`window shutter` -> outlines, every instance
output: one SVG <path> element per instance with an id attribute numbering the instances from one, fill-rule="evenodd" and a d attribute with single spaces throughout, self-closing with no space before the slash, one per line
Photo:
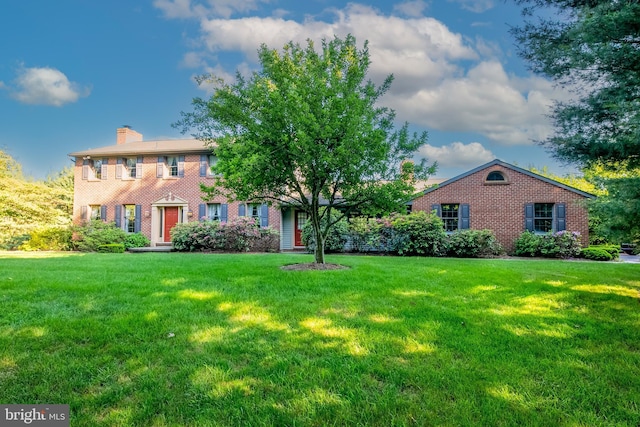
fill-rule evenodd
<path id="1" fill-rule="evenodd" d="M 238 216 L 242 217 L 245 216 L 245 209 L 246 207 L 244 203 L 240 203 L 238 207 Z"/>
<path id="2" fill-rule="evenodd" d="M 82 178 L 83 180 L 87 180 L 88 179 L 89 171 L 89 160 L 87 159 L 83 159 L 82 174 Z"/>
<path id="3" fill-rule="evenodd" d="M 207 211 L 206 210 L 207 206 L 204 204 L 200 204 L 199 207 L 199 220 L 201 221 L 204 219 L 209 219 L 204 217 L 208 216 L 207 215 Z"/>
<path id="4" fill-rule="evenodd" d="M 431 206 L 431 210 L 435 212 L 438 217 L 441 217 L 441 205 L 439 204 L 434 204 Z"/>
<path id="5" fill-rule="evenodd" d="M 178 176 L 180 177 L 184 177 L 184 170 L 185 156 L 179 156 L 178 159 Z"/>
<path id="6" fill-rule="evenodd" d="M 122 177 L 122 158 L 117 158 L 116 165 L 116 179 L 121 179 Z"/>
<path id="7" fill-rule="evenodd" d="M 559 203 L 555 205 L 556 211 L 556 224 L 555 231 L 562 231 L 566 230 L 566 205 L 563 203 Z"/>
<path id="8" fill-rule="evenodd" d="M 469 229 L 470 227 L 470 213 L 469 204 L 461 204 L 460 207 L 460 224 L 459 228 L 462 229 Z"/>
<path id="9" fill-rule="evenodd" d="M 121 228 L 122 224 L 122 205 L 116 205 L 115 210 L 115 224 L 117 228 Z"/>
<path id="10" fill-rule="evenodd" d="M 101 172 L 101 178 L 102 180 L 106 180 L 107 178 L 107 173 L 108 169 L 107 167 L 108 163 L 108 159 L 107 158 L 103 158 L 105 159 L 102 159 Z"/>
<path id="11" fill-rule="evenodd" d="M 102 222 L 107 220 L 107 207 L 106 205 L 102 205 L 100 208 L 100 214 Z"/>
<path id="12" fill-rule="evenodd" d="M 138 179 L 142 178 L 143 164 L 143 156 L 139 156 L 137 157 L 136 168 L 136 179 Z"/>
<path id="13" fill-rule="evenodd" d="M 221 204 L 220 217 L 220 221 L 223 222 L 227 222 L 228 218 L 228 204 Z"/>
<path id="14" fill-rule="evenodd" d="M 530 203 L 525 205 L 525 229 L 529 231 L 534 231 L 534 203 Z"/>
<path id="15" fill-rule="evenodd" d="M 159 156 L 157 160 L 156 174 L 157 178 L 163 178 L 164 174 L 164 165 L 166 161 L 166 157 L 163 156 Z"/>
<path id="16" fill-rule="evenodd" d="M 88 219 L 88 208 L 86 205 L 81 207 L 81 220 L 83 221 L 87 221 Z"/>
<path id="17" fill-rule="evenodd" d="M 206 177 L 207 173 L 207 159 L 208 159 L 207 155 L 201 155 L 200 158 L 200 176 L 202 177 Z"/>
<path id="18" fill-rule="evenodd" d="M 263 204 L 261 205 L 260 218 L 260 226 L 263 227 L 267 227 L 269 224 L 269 220 L 268 216 L 269 216 L 268 210 L 268 206 L 267 204 Z"/>
<path id="19" fill-rule="evenodd" d="M 134 228 L 134 232 L 138 233 L 141 231 L 142 211 L 142 206 L 140 205 L 136 205 L 135 208 L 135 217 Z"/>

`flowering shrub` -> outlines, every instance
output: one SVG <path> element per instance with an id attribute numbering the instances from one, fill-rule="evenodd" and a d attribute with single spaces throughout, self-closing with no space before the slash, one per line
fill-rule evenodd
<path id="1" fill-rule="evenodd" d="M 178 251 L 222 251 L 237 252 L 260 251 L 276 251 L 279 247 L 279 233 L 271 228 L 260 228 L 255 220 L 250 217 L 241 217 L 232 221 L 224 223 L 216 221 L 208 221 L 181 223 L 176 225 L 171 232 L 173 247 Z"/>
<path id="2" fill-rule="evenodd" d="M 579 232 L 560 231 L 558 232 L 538 235 L 530 232 L 523 233 L 515 242 L 515 254 L 519 256 L 538 256 L 550 258 L 569 258 L 579 256 L 581 251 L 580 234 Z"/>
<path id="3" fill-rule="evenodd" d="M 405 215 L 398 215 L 392 219 L 391 224 L 395 232 L 390 234 L 389 246 L 392 252 L 396 252 L 401 255 L 407 254 L 410 255 L 443 256 L 446 254 L 446 243 L 447 237 L 443 227 L 442 221 L 437 215 L 421 211 Z"/>
<path id="4" fill-rule="evenodd" d="M 487 229 L 483 230 L 466 229 L 455 232 L 448 236 L 448 248 L 447 255 L 457 257 L 476 257 L 498 255 L 503 252 L 502 247 L 495 237 L 492 231 Z"/>

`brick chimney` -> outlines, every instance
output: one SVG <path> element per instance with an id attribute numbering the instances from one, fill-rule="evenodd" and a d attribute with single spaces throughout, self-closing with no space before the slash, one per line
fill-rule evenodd
<path id="1" fill-rule="evenodd" d="M 118 145 L 130 142 L 139 141 L 143 141 L 143 135 L 135 131 L 128 125 L 123 125 L 122 127 L 117 129 L 117 134 L 116 141 Z"/>

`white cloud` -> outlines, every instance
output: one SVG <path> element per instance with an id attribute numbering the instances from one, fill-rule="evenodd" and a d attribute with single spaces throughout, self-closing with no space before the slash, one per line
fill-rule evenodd
<path id="1" fill-rule="evenodd" d="M 480 13 L 487 11 L 495 6 L 495 0 L 447 0 L 451 2 L 459 3 L 463 9 L 471 11 L 471 12 Z"/>
<path id="2" fill-rule="evenodd" d="M 432 146 L 427 144 L 420 148 L 419 154 L 427 158 L 429 162 L 437 161 L 440 166 L 449 167 L 454 167 L 467 168 L 476 166 L 485 163 L 494 159 L 495 157 L 492 152 L 483 147 L 479 142 L 472 142 L 466 145 L 460 142 L 454 142 L 449 145 L 438 147 Z"/>
<path id="3" fill-rule="evenodd" d="M 15 81 L 15 86 L 11 90 L 12 97 L 25 104 L 44 105 L 61 106 L 65 104 L 76 102 L 79 98 L 88 96 L 90 92 L 90 88 L 86 87 L 81 87 L 79 84 L 69 81 L 65 74 L 58 70 L 53 68 L 43 67 L 44 68 L 35 67 L 31 68 L 23 68 L 19 70 L 18 75 Z"/>
<path id="4" fill-rule="evenodd" d="M 427 9 L 428 5 L 424 0 L 415 0 L 411 1 L 406 1 L 402 3 L 394 5 L 394 11 L 409 17 L 418 17 L 422 16 L 423 12 Z"/>
<path id="5" fill-rule="evenodd" d="M 500 61 L 502 53 L 498 44 L 479 38 L 474 40 L 453 32 L 441 22 L 428 16 L 406 18 L 382 14 L 379 10 L 360 4 L 350 3 L 344 9 L 329 9 L 333 17 L 325 21 L 310 17 L 301 22 L 284 18 L 285 14 L 268 17 L 247 17 L 235 19 L 200 19 L 202 56 L 193 51 L 185 56 L 184 63 L 215 72 L 226 80 L 233 77 L 235 68 L 244 74 L 257 66 L 257 49 L 263 43 L 272 48 L 278 49 L 291 40 L 305 45 L 307 38 L 316 41 L 353 34 L 361 44 L 368 39 L 371 64 L 368 77 L 379 84 L 390 73 L 396 78 L 382 103 L 395 109 L 399 120 L 433 129 L 445 131 L 470 132 L 482 135 L 495 143 L 508 146 L 533 144 L 534 140 L 543 139 L 552 132 L 547 117 L 551 100 L 563 95 L 546 80 L 536 77 L 518 77 L 506 73 Z M 220 62 L 210 67 L 205 61 L 221 58 L 227 52 L 241 54 L 241 62 L 226 68 Z M 456 0 L 468 8 L 485 9 L 493 6 L 493 1 Z M 398 6 L 407 12 L 423 10 L 424 1 L 410 2 Z M 192 11 L 195 6 L 185 0 L 171 0 L 173 4 L 189 5 Z M 255 1 L 247 1 L 244 5 L 255 5 Z"/>

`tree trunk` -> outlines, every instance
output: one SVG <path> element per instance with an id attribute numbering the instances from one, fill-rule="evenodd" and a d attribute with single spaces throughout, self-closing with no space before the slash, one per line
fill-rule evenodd
<path id="1" fill-rule="evenodd" d="M 314 253 L 315 257 L 315 262 L 319 264 L 324 264 L 325 262 L 324 254 L 325 244 L 325 236 L 323 236 L 322 231 L 319 215 L 312 213 L 311 218 L 312 223 L 314 232 L 315 244 L 315 249 Z"/>

